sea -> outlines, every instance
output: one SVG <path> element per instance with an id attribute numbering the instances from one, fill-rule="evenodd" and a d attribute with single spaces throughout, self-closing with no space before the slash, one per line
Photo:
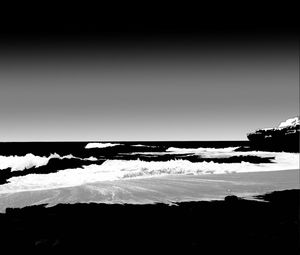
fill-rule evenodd
<path id="1" fill-rule="evenodd" d="M 9 207 L 20 207 L 38 204 L 54 205 L 60 203 L 94 202 L 115 203 L 142 203 L 171 202 L 210 199 L 218 199 L 230 194 L 239 194 L 248 195 L 280 189 L 299 188 L 299 153 L 256 151 L 250 149 L 248 141 L 135 141 L 129 142 L 119 141 L 88 141 L 84 142 L 0 142 L 0 212 Z"/>

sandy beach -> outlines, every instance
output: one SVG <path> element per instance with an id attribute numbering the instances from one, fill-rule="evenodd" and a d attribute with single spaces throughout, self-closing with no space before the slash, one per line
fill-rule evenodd
<path id="1" fill-rule="evenodd" d="M 58 204 L 89 203 L 91 202 L 100 203 L 113 203 L 140 204 L 163 203 L 168 203 L 188 201 L 215 200 L 224 199 L 225 196 L 232 195 L 252 199 L 252 196 L 263 194 L 275 191 L 300 188 L 299 179 L 300 171 L 295 169 L 294 170 L 276 171 L 245 173 L 196 175 L 171 175 L 158 177 L 108 181 L 86 184 L 81 186 L 47 190 L 31 191 L 3 194 L 0 195 L 0 212 L 4 212 L 6 208 L 21 208 L 27 206 L 44 204 L 51 206 Z"/>

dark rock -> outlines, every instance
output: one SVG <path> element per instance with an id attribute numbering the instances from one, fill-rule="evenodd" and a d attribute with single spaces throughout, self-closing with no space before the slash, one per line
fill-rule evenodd
<path id="1" fill-rule="evenodd" d="M 295 152 L 299 152 L 299 139 L 300 125 L 299 116 L 288 120 L 282 123 L 276 128 L 260 129 L 250 133 L 247 136 L 250 142 L 250 147 L 255 150 L 278 151 Z"/>
<path id="2" fill-rule="evenodd" d="M 230 195 L 225 197 L 225 202 L 230 203 L 234 203 L 238 201 L 240 199 L 236 196 L 234 195 Z"/>
<path id="3" fill-rule="evenodd" d="M 61 253 L 81 252 L 90 253 L 94 252 L 106 254 L 116 252 L 142 253 L 146 251 L 155 253 L 160 252 L 173 253 L 178 252 L 186 254 L 242 254 L 246 252 L 250 254 L 299 254 L 300 249 L 299 242 L 299 209 L 300 190 L 289 190 L 272 193 L 262 196 L 265 201 L 247 200 L 233 196 L 229 196 L 223 201 L 182 202 L 175 205 L 159 204 L 134 205 L 128 204 L 74 204 L 58 205 L 53 207 L 33 206 L 20 209 L 7 209 L 5 214 L 0 214 L 0 237 L 3 254 L 22 252 L 37 252 L 37 254 L 45 254 L 45 252 Z"/>

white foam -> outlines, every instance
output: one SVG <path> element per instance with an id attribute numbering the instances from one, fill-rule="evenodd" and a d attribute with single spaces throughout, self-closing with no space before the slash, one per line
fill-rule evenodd
<path id="1" fill-rule="evenodd" d="M 56 154 L 52 154 L 54 155 L 58 158 L 63 159 L 71 159 L 75 158 L 78 159 L 82 159 L 78 157 L 76 157 L 71 154 L 64 156 L 59 156 L 59 155 L 55 153 Z"/>
<path id="2" fill-rule="evenodd" d="M 227 158 L 235 156 L 248 156 L 269 157 L 281 158 L 284 157 L 289 158 L 289 155 L 295 155 L 295 153 L 274 152 L 262 151 L 236 151 L 234 150 L 240 147 L 215 148 L 183 148 L 177 148 L 171 147 L 167 149 L 167 152 L 175 154 L 192 154 L 201 156 L 207 158 Z"/>
<path id="3" fill-rule="evenodd" d="M 19 171 L 33 167 L 39 167 L 45 165 L 47 165 L 50 159 L 53 158 L 59 158 L 61 157 L 57 154 L 52 154 L 48 157 L 46 157 L 36 156 L 30 153 L 23 156 L 0 156 L 0 169 L 12 168 L 10 169 L 13 171 Z"/>
<path id="4" fill-rule="evenodd" d="M 96 161 L 99 160 L 95 157 L 91 156 L 88 158 L 84 158 L 84 160 L 92 161 Z"/>
<path id="5" fill-rule="evenodd" d="M 115 143 L 88 143 L 85 147 L 86 149 L 95 148 L 104 148 L 118 146 L 118 145 L 122 145 L 123 144 Z"/>
<path id="6" fill-rule="evenodd" d="M 237 172 L 255 172 L 280 170 L 299 169 L 299 155 L 296 153 L 276 153 L 274 163 L 253 164 L 248 162 L 234 163 L 199 162 L 193 163 L 187 160 L 173 160 L 162 162 L 147 162 L 139 160 L 107 160 L 101 165 L 96 164 L 85 166 L 81 168 L 69 169 L 64 170 L 54 173 L 44 174 L 32 174 L 24 176 L 10 178 L 7 184 L 0 185 L 0 194 L 27 191 L 53 189 L 57 188 L 77 186 L 89 183 L 135 178 L 147 178 L 155 176 L 168 175 L 178 175 L 183 174 L 190 175 L 213 174 L 211 173 L 219 174 Z"/>
<path id="7" fill-rule="evenodd" d="M 70 154 L 65 156 L 60 156 L 59 154 L 55 153 L 47 157 L 45 156 L 37 156 L 31 153 L 29 153 L 24 156 L 16 156 L 18 155 L 10 156 L 0 156 L 0 170 L 2 169 L 11 168 L 12 171 L 20 171 L 34 167 L 38 167 L 43 166 L 48 164 L 49 160 L 54 158 L 61 159 L 75 159 L 86 160 L 95 161 L 98 159 L 94 157 L 83 159 L 79 157 L 76 157 Z M 1 175 L 1 170 L 0 173 Z"/>
<path id="8" fill-rule="evenodd" d="M 130 146 L 137 147 L 144 147 L 155 148 L 159 146 L 154 146 L 139 144 L 135 144 L 137 145 L 132 145 Z"/>
<path id="9" fill-rule="evenodd" d="M 226 152 L 231 152 L 240 147 L 235 147 L 217 148 L 206 148 L 202 147 L 198 148 L 182 148 L 170 147 L 165 151 L 169 152 L 184 153 L 200 153 L 211 152 L 215 153 Z"/>
<path id="10" fill-rule="evenodd" d="M 119 153 L 119 155 L 170 155 L 175 154 L 179 154 L 181 153 L 171 152 L 132 152 L 128 153 Z"/>
<path id="11" fill-rule="evenodd" d="M 222 154 L 227 153 L 236 153 L 234 150 L 240 147 L 236 147 L 216 148 L 202 148 L 204 147 L 196 148 L 183 148 L 169 147 L 166 151 L 160 152 L 137 152 L 125 153 L 121 153 L 119 154 L 128 155 L 140 155 L 138 154 L 145 155 L 164 155 L 183 154 L 193 154 L 198 155 L 205 154 L 205 156 L 208 155 Z"/>

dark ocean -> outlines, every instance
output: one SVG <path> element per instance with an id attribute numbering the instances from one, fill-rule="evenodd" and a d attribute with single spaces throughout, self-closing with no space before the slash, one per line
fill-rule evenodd
<path id="1" fill-rule="evenodd" d="M 109 159 L 116 157 L 122 156 L 122 153 L 141 152 L 165 152 L 169 147 L 184 148 L 220 148 L 233 147 L 248 146 L 249 142 L 247 141 L 150 141 L 132 141 L 130 142 L 114 141 L 96 142 L 86 141 L 84 142 L 4 142 L 0 143 L 0 155 L 7 156 L 16 155 L 23 156 L 29 153 L 39 156 L 48 156 L 51 154 L 57 153 L 62 156 L 71 154 L 78 157 L 84 157 L 97 156 L 99 155 L 107 157 Z M 95 148 L 87 150 L 85 147 L 93 143 L 97 143 L 104 144 L 100 151 L 99 148 Z M 120 146 L 108 146 L 110 145 L 118 144 Z"/>

